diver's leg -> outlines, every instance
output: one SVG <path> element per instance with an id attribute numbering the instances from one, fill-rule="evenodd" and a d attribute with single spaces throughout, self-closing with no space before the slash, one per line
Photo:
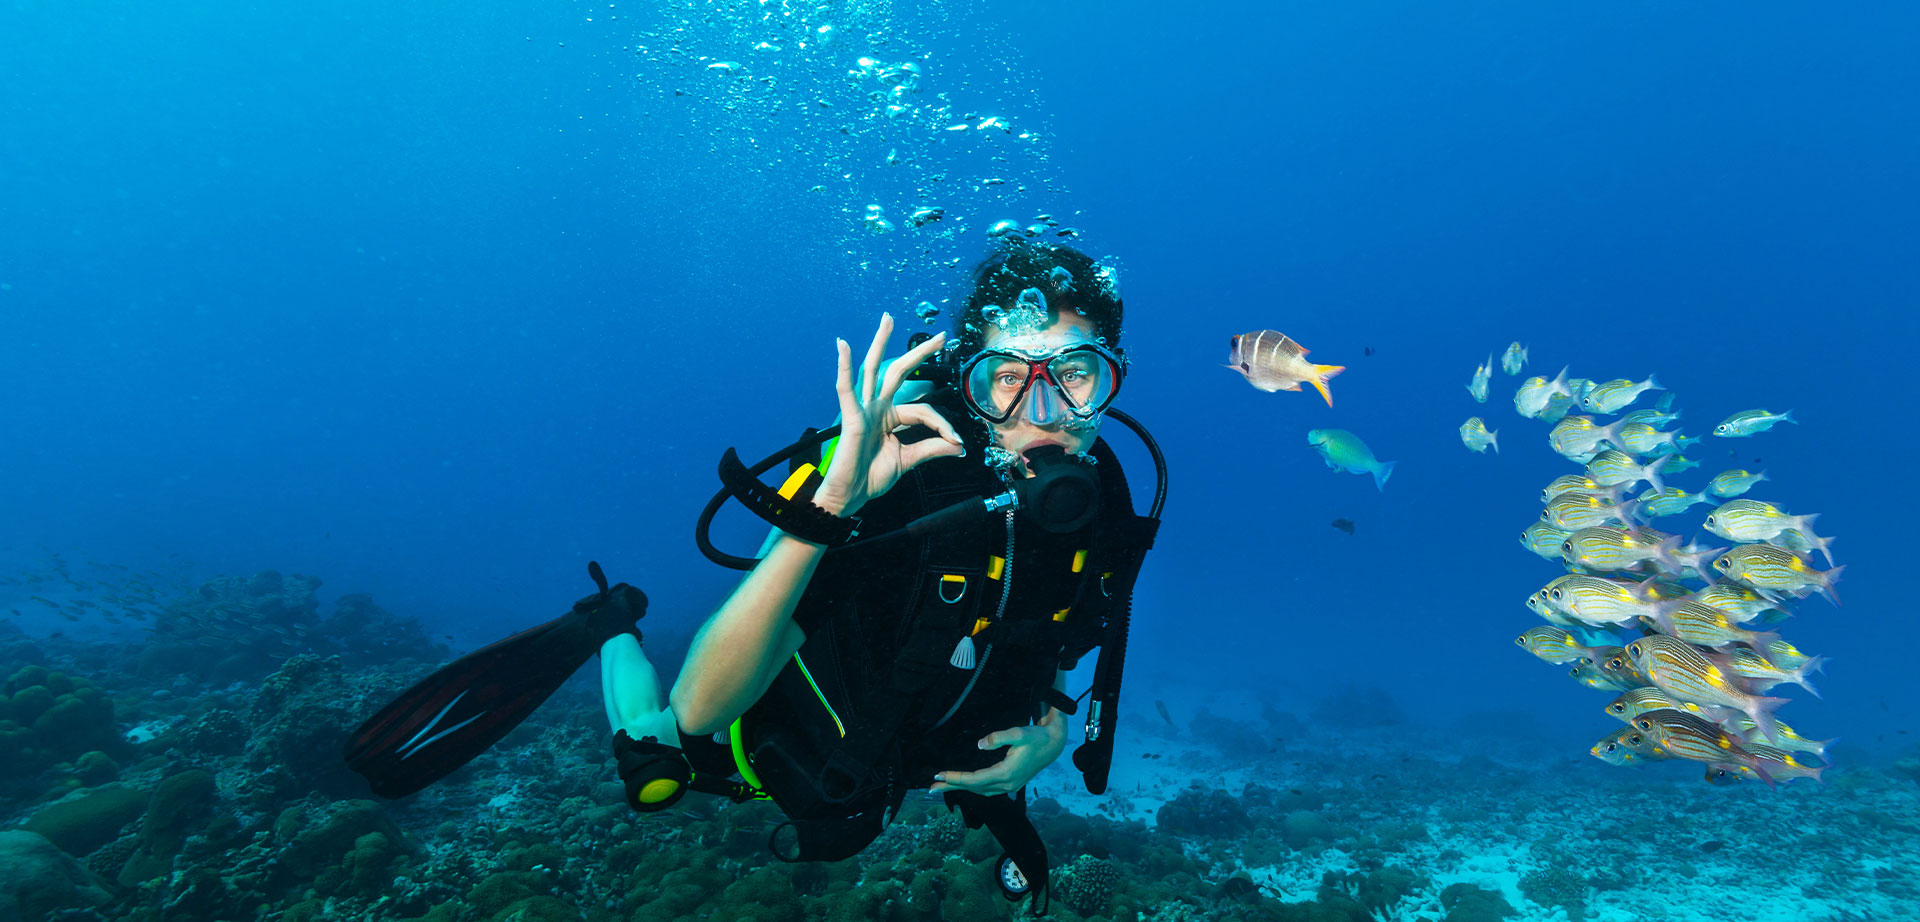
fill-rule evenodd
<path id="1" fill-rule="evenodd" d="M 661 692 L 656 670 L 644 654 L 639 639 L 630 633 L 617 635 L 603 644 L 600 650 L 603 700 L 612 731 L 624 731 L 637 742 L 651 739 L 669 746 L 679 747 L 680 739 L 677 723 Z"/>

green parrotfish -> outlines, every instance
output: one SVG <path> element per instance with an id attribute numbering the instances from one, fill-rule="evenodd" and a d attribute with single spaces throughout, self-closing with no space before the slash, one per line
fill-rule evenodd
<path id="1" fill-rule="evenodd" d="M 1398 462 L 1377 460 L 1370 448 L 1357 436 L 1349 431 L 1337 429 L 1315 429 L 1308 432 L 1307 441 L 1323 458 L 1329 467 L 1357 474 L 1371 474 L 1379 490 L 1384 491 L 1384 486 Z"/>

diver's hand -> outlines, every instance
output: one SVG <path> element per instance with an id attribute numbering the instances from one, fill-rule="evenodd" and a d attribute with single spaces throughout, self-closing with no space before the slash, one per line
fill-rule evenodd
<path id="1" fill-rule="evenodd" d="M 947 771 L 937 774 L 931 792 L 962 790 L 985 795 L 1012 794 L 1024 786 L 1061 755 L 1066 745 L 1066 725 L 1062 712 L 1049 706 L 1045 715 L 1034 725 L 996 731 L 987 735 L 979 744 L 982 749 L 1007 748 L 1007 752 L 1000 762 L 976 772 Z"/>
<path id="2" fill-rule="evenodd" d="M 880 375 L 885 347 L 892 330 L 891 315 L 884 315 L 861 367 L 857 387 L 853 374 L 851 348 L 844 340 L 837 340 L 839 358 L 837 387 L 843 427 L 833 459 L 813 502 L 835 515 L 851 515 L 872 498 L 885 494 L 908 471 L 930 458 L 964 455 L 964 444 L 951 425 L 933 407 L 916 403 L 894 405 L 894 396 L 906 376 L 942 346 L 945 336 L 941 333 L 904 354 Z M 895 431 L 913 425 L 926 425 L 940 436 L 903 446 Z"/>

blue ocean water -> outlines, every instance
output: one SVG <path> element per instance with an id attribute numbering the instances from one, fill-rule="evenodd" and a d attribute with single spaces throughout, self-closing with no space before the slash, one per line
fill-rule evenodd
<path id="1" fill-rule="evenodd" d="M 324 599 L 363 592 L 465 650 L 554 615 L 588 590 L 588 559 L 650 593 L 649 637 L 683 641 L 733 585 L 689 540 L 725 447 L 754 457 L 833 417 L 833 338 L 864 342 L 884 310 L 915 330 L 914 305 L 961 298 L 992 221 L 1051 214 L 1120 271 L 1132 368 L 1118 405 L 1152 428 L 1173 469 L 1165 526 L 1139 585 L 1129 718 L 1218 692 L 1252 692 L 1302 713 L 1349 688 L 1380 688 L 1406 712 L 1408 730 L 1502 759 L 1575 759 L 1616 724 L 1599 713 L 1605 698 L 1514 648 L 1527 594 L 1563 571 L 1516 546 L 1547 480 L 1574 470 L 1510 404 L 1516 379 L 1498 373 L 1484 407 L 1462 391 L 1476 364 L 1516 340 L 1530 347 L 1528 374 L 1661 378 L 1691 435 L 1744 408 L 1792 409 L 1799 425 L 1688 450 L 1703 466 L 1674 480 L 1692 490 L 1729 466 L 1767 471 L 1759 497 L 1820 514 L 1846 572 L 1836 605 L 1809 598 L 1782 633 L 1831 661 L 1817 700 L 1796 690 L 1785 714 L 1808 737 L 1843 739 L 1839 771 L 1917 754 L 1905 550 L 1918 270 L 1911 256 L 1920 154 L 1920 11 L 1902 4 L 1572 7 L 1521 3 L 1268 5 L 703 3 L 188 5 L 14 2 L 0 18 L 0 574 L 145 571 L 170 587 L 270 569 L 322 578 Z M 1221 366 L 1231 334 L 1278 328 L 1345 371 L 1329 408 L 1312 394 L 1259 393 Z M 139 644 L 144 624 L 63 618 L 26 581 L 0 585 L 0 604 L 31 637 Z M 1310 428 L 1348 428 L 1399 467 L 1385 488 L 1326 468 L 1304 442 Z M 883 80 L 857 73 L 861 56 L 921 63 L 914 113 L 888 119 Z M 1501 432 L 1501 454 L 1466 453 L 1455 430 L 1471 414 Z M 943 222 L 912 228 L 905 216 L 926 201 L 949 209 Z M 758 527 L 742 514 L 721 528 L 732 544 L 751 545 Z M 1694 765 L 1623 770 L 1694 781 Z M 874 234 L 870 204 L 896 225 Z M 1143 456 L 1114 435 L 1133 472 Z"/>

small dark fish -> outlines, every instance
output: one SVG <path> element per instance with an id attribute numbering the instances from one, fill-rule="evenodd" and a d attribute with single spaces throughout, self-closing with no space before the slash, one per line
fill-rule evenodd
<path id="1" fill-rule="evenodd" d="M 1355 534 L 1355 524 L 1352 520 L 1344 518 L 1339 518 L 1330 522 L 1331 526 L 1349 535 Z"/>
<path id="2" fill-rule="evenodd" d="M 1171 717 L 1168 709 L 1163 701 L 1156 700 L 1155 705 L 1158 712 L 1170 727 L 1178 728 Z"/>
<path id="3" fill-rule="evenodd" d="M 1702 852 L 1711 853 L 1721 850 L 1724 846 L 1724 842 L 1717 840 L 1711 840 L 1701 844 L 1700 848 Z"/>
<path id="4" fill-rule="evenodd" d="M 1369 345 L 1364 347 L 1364 356 L 1370 357 L 1374 355 L 1376 351 L 1375 348 Z"/>

